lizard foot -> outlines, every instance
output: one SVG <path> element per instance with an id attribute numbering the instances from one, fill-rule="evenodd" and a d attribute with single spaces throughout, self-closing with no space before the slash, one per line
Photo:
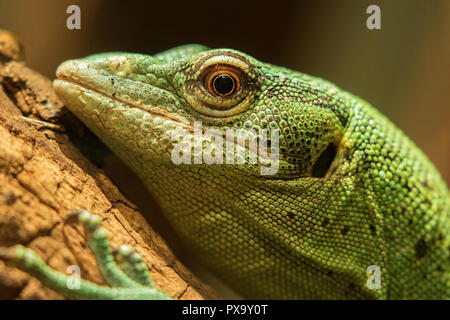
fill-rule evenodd
<path id="1" fill-rule="evenodd" d="M 148 271 L 147 266 L 143 260 L 142 256 L 136 252 L 135 252 L 133 248 L 129 246 L 124 245 L 117 249 L 113 250 L 113 254 L 120 268 L 131 278 L 135 281 L 145 286 L 154 287 L 154 286 Z"/>
<path id="2" fill-rule="evenodd" d="M 134 252 L 132 248 L 125 246 L 120 247 L 117 255 L 120 266 L 116 264 L 113 254 L 110 248 L 106 230 L 101 227 L 101 219 L 85 210 L 77 210 L 69 215 L 66 221 L 76 220 L 83 225 L 89 246 L 93 252 L 102 275 L 105 280 L 112 287 L 101 286 L 82 279 L 60 273 L 51 268 L 32 250 L 20 245 L 8 248 L 0 248 L 0 258 L 10 266 L 16 267 L 34 276 L 48 287 L 69 298 L 84 299 L 171 299 L 168 295 L 154 287 L 147 268 L 140 255 Z"/>

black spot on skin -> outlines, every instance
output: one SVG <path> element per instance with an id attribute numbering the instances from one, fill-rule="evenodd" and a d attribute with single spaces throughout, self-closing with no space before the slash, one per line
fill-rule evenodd
<path id="1" fill-rule="evenodd" d="M 438 266 L 437 269 L 438 272 L 443 272 L 443 270 L 442 266 Z"/>
<path id="2" fill-rule="evenodd" d="M 405 183 L 401 186 L 406 189 L 407 189 L 408 193 L 409 192 L 413 191 L 411 189 L 407 184 L 408 183 Z"/>
<path id="3" fill-rule="evenodd" d="M 329 222 L 329 218 L 325 217 L 323 221 L 322 222 L 322 226 L 326 226 Z"/>
<path id="4" fill-rule="evenodd" d="M 326 276 L 333 277 L 334 276 L 334 272 L 330 270 L 328 270 L 326 274 L 328 275 Z"/>
<path id="5" fill-rule="evenodd" d="M 350 226 L 344 226 L 343 231 L 342 229 L 341 234 L 345 236 L 348 232 L 350 228 L 348 227 Z"/>
<path id="6" fill-rule="evenodd" d="M 416 243 L 415 248 L 415 255 L 417 259 L 420 259 L 424 257 L 427 251 L 428 247 L 424 239 L 422 238 Z"/>
<path id="7" fill-rule="evenodd" d="M 348 294 L 350 295 L 353 294 L 355 291 L 356 287 L 354 283 L 349 283 L 349 284 L 345 290 L 347 295 Z"/>
<path id="8" fill-rule="evenodd" d="M 369 229 L 370 229 L 372 235 L 375 236 L 376 234 L 376 230 L 375 226 L 371 225 L 369 225 Z"/>

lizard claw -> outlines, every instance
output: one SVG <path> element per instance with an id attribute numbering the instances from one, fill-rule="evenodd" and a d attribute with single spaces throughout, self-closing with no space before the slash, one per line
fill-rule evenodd
<path id="1" fill-rule="evenodd" d="M 64 223 L 72 224 L 77 222 L 81 223 L 86 230 L 86 231 L 91 232 L 90 233 L 94 231 L 99 227 L 100 227 L 102 221 L 101 218 L 96 215 L 91 214 L 90 212 L 84 209 L 80 209 L 72 212 L 65 217 Z"/>
<path id="2" fill-rule="evenodd" d="M 72 224 L 80 221 L 79 220 L 80 215 L 87 213 L 89 213 L 87 210 L 83 209 L 80 209 L 73 211 L 66 216 L 64 220 L 64 223 Z"/>

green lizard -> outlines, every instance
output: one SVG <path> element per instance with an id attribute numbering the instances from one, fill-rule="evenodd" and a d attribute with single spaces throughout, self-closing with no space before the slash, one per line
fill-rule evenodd
<path id="1" fill-rule="evenodd" d="M 448 188 L 430 161 L 402 132 L 368 103 L 324 80 L 259 61 L 239 51 L 228 49 L 209 49 L 197 44 L 173 49 L 153 56 L 125 53 L 105 53 L 65 62 L 58 68 L 54 88 L 67 107 L 140 176 L 187 247 L 211 270 L 247 298 L 304 299 L 395 299 L 450 298 L 450 198 Z M 1 250 L 0 254 L 12 264 L 34 275 L 46 285 L 70 297 L 144 299 L 168 298 L 165 294 L 154 288 L 144 264 L 129 248 L 122 248 L 117 266 L 109 249 L 105 230 L 101 228 L 99 218 L 81 210 L 77 216 L 83 224 L 104 278 L 112 287 L 104 287 L 83 281 L 80 290 L 69 290 L 66 285 L 67 277 L 47 267 L 34 252 L 21 246 Z M 192 143 L 185 135 L 193 134 L 196 121 L 202 121 L 201 134 L 211 129 L 227 139 L 226 129 L 253 129 L 259 137 L 251 136 L 241 144 L 237 139 L 225 140 L 244 153 L 232 153 L 234 163 L 174 163 L 173 150 L 184 150 L 193 159 L 210 147 L 214 139 Z M 278 157 L 269 159 L 249 147 L 254 140 L 261 145 L 264 129 L 278 139 L 267 138 L 268 148 Z M 223 155 L 229 151 L 218 148 L 209 155 Z M 270 174 L 262 174 L 261 168 L 277 168 Z M 377 275 L 379 287 L 367 285 Z M 184 132 L 185 136 L 174 139 L 174 132 Z"/>

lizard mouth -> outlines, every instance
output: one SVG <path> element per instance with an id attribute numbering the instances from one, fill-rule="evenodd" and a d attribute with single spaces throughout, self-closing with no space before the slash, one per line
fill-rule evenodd
<path id="1" fill-rule="evenodd" d="M 185 119 L 179 118 L 163 109 L 156 107 L 148 105 L 144 107 L 129 102 L 123 99 L 118 98 L 114 93 L 110 94 L 97 89 L 90 85 L 82 82 L 76 79 L 71 78 L 63 75 L 59 75 L 57 80 L 54 80 L 53 85 L 57 92 L 62 92 L 60 91 L 65 90 L 69 87 L 80 92 L 88 92 L 96 94 L 127 107 L 130 108 L 135 108 L 143 111 L 150 114 L 150 115 L 168 120 L 173 121 L 187 129 L 191 129 L 192 127 Z M 76 111 L 72 109 L 72 105 L 69 103 L 65 105 L 72 111 Z"/>
<path id="2" fill-rule="evenodd" d="M 137 73 L 136 69 L 140 55 L 130 54 L 103 54 L 86 58 L 66 61 L 59 66 L 56 72 L 57 80 L 54 81 L 54 87 L 57 93 L 64 101 L 69 110 L 77 114 L 89 112 L 90 104 L 78 101 L 91 97 L 98 101 L 89 101 L 94 104 L 99 102 L 105 106 L 110 105 L 110 109 L 133 110 L 139 110 L 149 115 L 173 122 L 189 130 L 190 121 L 177 113 L 172 112 L 170 106 L 179 103 L 179 98 L 175 93 L 168 90 L 161 83 L 166 79 L 145 73 L 141 74 Z M 107 113 L 104 107 L 100 112 Z"/>

